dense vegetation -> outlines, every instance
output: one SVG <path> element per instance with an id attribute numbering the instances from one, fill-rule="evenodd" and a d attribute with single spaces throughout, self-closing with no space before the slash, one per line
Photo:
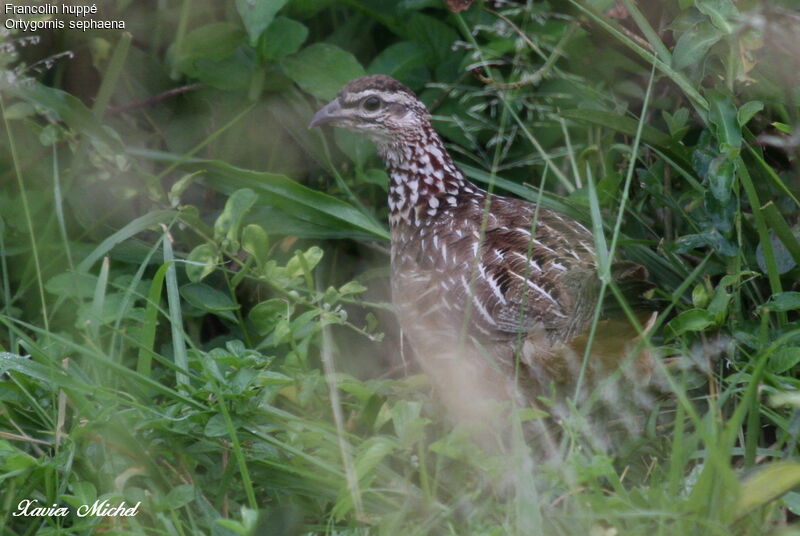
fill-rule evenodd
<path id="1" fill-rule="evenodd" d="M 800 430 L 800 287 L 800 201 L 800 12 L 791 0 L 647 0 L 486 1 L 454 14 L 439 0 L 223 0 L 108 0 L 97 16 L 126 21 L 126 31 L 5 33 L 0 50 L 3 128 L 0 144 L 0 520 L 1 534 L 330 534 L 435 535 L 796 534 L 792 522 L 800 512 L 798 437 Z M 665 362 L 672 392 L 654 409 L 644 433 L 608 451 L 596 450 L 574 423 L 564 422 L 563 464 L 542 468 L 523 444 L 502 455 L 485 452 L 442 415 L 424 377 L 404 357 L 387 296 L 386 173 L 370 145 L 347 133 L 308 131 L 311 113 L 346 81 L 365 73 L 389 73 L 420 93 L 468 178 L 486 187 L 565 211 L 594 228 L 600 257 L 624 256 L 647 266 L 663 309 L 647 343 Z M 98 499 L 142 505 L 134 518 L 16 517 L 20 500 L 75 507 Z M 501 418 L 542 418 L 532 410 Z"/>

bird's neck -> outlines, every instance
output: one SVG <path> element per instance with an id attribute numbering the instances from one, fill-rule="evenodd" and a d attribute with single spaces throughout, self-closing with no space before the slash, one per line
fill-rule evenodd
<path id="1" fill-rule="evenodd" d="M 390 180 L 388 202 L 390 210 L 390 223 L 393 229 L 399 226 L 421 226 L 429 224 L 441 213 L 457 206 L 465 194 L 476 194 L 479 190 L 463 178 L 463 174 L 453 162 L 441 139 L 427 120 L 421 127 L 403 136 L 395 138 L 388 142 L 378 145 L 378 151 L 384 160 Z"/>

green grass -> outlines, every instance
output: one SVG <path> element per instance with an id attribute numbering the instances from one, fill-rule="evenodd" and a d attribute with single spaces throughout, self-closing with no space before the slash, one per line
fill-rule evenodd
<path id="1" fill-rule="evenodd" d="M 628 16 L 620 20 L 612 2 L 480 4 L 456 16 L 437 3 L 288 1 L 275 15 L 266 3 L 154 0 L 107 3 L 105 16 L 127 20 L 129 33 L 58 34 L 35 47 L 23 46 L 21 34 L 6 36 L 0 63 L 18 79 L 0 87 L 3 127 L 0 145 L 0 535 L 93 534 L 565 535 L 794 534 L 800 509 L 798 448 L 800 368 L 798 186 L 798 62 L 790 47 L 796 10 L 788 1 L 760 7 L 724 1 L 666 2 L 651 8 L 624 0 Z M 544 464 L 535 443 L 525 444 L 522 431 L 540 413 L 522 410 L 497 414 L 514 430 L 501 452 L 484 449 L 443 414 L 427 381 L 406 358 L 387 300 L 386 173 L 371 147 L 346 133 L 310 133 L 307 118 L 348 79 L 366 72 L 391 73 L 420 94 L 469 179 L 498 193 L 515 195 L 573 215 L 595 231 L 604 294 L 636 324 L 634 312 L 608 275 L 612 258 L 629 258 L 647 266 L 661 307 L 658 319 L 641 344 L 661 358 L 667 393 L 651 409 L 641 433 L 619 436 L 608 450 L 583 426 L 588 402 L 562 420 L 558 464 Z M 77 517 L 75 507 L 100 499 L 142 505 L 133 518 Z M 13 516 L 24 498 L 73 508 L 66 518 Z M 47 57 L 56 58 L 48 70 L 28 67 Z M 175 97 L 164 93 L 180 85 L 193 88 Z M 69 47 L 81 62 L 56 57 Z"/>

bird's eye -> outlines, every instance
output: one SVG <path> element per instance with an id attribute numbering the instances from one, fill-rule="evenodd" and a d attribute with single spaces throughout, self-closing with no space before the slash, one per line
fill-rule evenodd
<path id="1" fill-rule="evenodd" d="M 362 101 L 362 106 L 364 110 L 372 112 L 376 111 L 380 108 L 381 104 L 381 100 L 377 97 L 371 95 Z"/>

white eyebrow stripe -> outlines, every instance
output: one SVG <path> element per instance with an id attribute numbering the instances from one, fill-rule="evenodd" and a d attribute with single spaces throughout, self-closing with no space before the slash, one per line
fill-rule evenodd
<path id="1" fill-rule="evenodd" d="M 400 92 L 388 92 L 372 89 L 367 89 L 355 93 L 351 93 L 344 95 L 346 103 L 353 104 L 369 96 L 375 96 L 386 102 L 392 103 L 405 102 L 410 102 L 410 96 Z"/>

